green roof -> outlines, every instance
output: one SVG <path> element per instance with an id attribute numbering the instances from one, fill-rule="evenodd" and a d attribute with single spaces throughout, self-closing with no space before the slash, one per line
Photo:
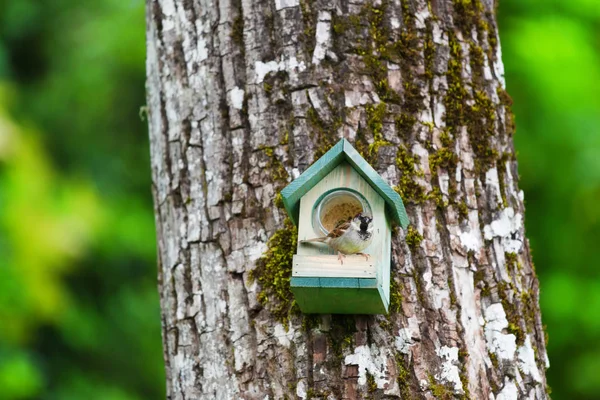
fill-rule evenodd
<path id="1" fill-rule="evenodd" d="M 384 181 L 382 177 L 377 173 L 346 139 L 342 139 L 296 179 L 283 189 L 281 193 L 286 211 L 295 224 L 298 225 L 300 199 L 305 194 L 337 166 L 344 161 L 348 162 L 371 186 L 385 201 L 386 213 L 393 222 L 405 229 L 408 225 L 409 221 L 400 195 Z"/>

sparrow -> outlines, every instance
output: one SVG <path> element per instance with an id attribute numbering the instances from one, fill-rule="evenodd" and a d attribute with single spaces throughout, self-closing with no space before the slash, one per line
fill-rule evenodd
<path id="1" fill-rule="evenodd" d="M 350 218 L 346 221 L 339 224 L 326 236 L 307 240 L 302 240 L 301 243 L 314 242 L 321 242 L 326 244 L 333 249 L 338 252 L 338 259 L 343 266 L 343 257 L 354 254 L 364 256 L 368 262 L 369 255 L 361 252 L 370 245 L 372 240 L 374 227 L 372 217 L 359 213 L 354 218 Z"/>

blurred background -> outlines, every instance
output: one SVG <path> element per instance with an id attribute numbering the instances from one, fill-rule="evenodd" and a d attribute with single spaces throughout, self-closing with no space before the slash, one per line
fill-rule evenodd
<path id="1" fill-rule="evenodd" d="M 161 350 L 159 304 L 156 286 L 155 237 L 151 200 L 147 126 L 138 114 L 144 103 L 144 0 L 52 0 L 0 0 L 0 399 L 123 399 L 164 399 L 164 375 Z M 543 319 L 548 331 L 551 366 L 547 373 L 554 399 L 600 399 L 600 163 L 600 1 L 592 0 L 549 1 L 545 0 L 502 0 L 499 10 L 500 33 L 508 89 L 513 98 L 517 125 L 516 142 L 521 180 L 527 206 L 526 225 L 541 283 Z"/>

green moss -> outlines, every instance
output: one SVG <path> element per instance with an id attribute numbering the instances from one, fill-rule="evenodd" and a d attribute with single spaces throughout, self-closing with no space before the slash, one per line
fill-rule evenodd
<path id="1" fill-rule="evenodd" d="M 458 161 L 458 157 L 450 148 L 446 147 L 442 147 L 434 153 L 429 155 L 429 163 L 432 174 L 437 175 L 436 171 L 439 167 L 447 170 L 452 173 L 456 168 Z"/>
<path id="2" fill-rule="evenodd" d="M 495 353 L 490 353 L 492 352 L 488 353 L 490 359 L 495 370 L 499 370 L 499 362 L 497 357 Z"/>
<path id="3" fill-rule="evenodd" d="M 319 316 L 315 314 L 304 314 L 303 317 L 302 324 L 302 328 L 304 332 L 308 332 L 317 327 L 318 327 L 319 323 Z"/>
<path id="4" fill-rule="evenodd" d="M 472 75 L 473 82 L 478 86 L 483 84 L 484 53 L 481 47 L 477 45 L 472 41 L 470 41 L 469 50 L 469 59 Z"/>
<path id="5" fill-rule="evenodd" d="M 273 37 L 275 34 L 275 19 L 273 14 L 271 11 L 267 11 L 264 16 L 264 23 L 266 28 L 269 35 L 270 42 L 273 42 Z"/>
<path id="6" fill-rule="evenodd" d="M 499 155 L 497 151 L 490 146 L 490 139 L 495 133 L 494 122 L 496 118 L 495 106 L 484 91 L 480 90 L 474 90 L 474 104 L 467 109 L 468 117 L 467 129 L 471 145 L 476 155 L 475 161 L 476 171 L 481 172 L 495 166 Z"/>
<path id="7" fill-rule="evenodd" d="M 445 100 L 446 112 L 446 124 L 452 131 L 463 125 L 467 127 L 470 142 L 476 155 L 475 160 L 476 173 L 481 173 L 490 168 L 495 167 L 499 156 L 498 152 L 492 148 L 490 138 L 495 134 L 496 106 L 490 99 L 487 93 L 483 90 L 484 80 L 483 74 L 485 61 L 483 48 L 480 46 L 486 34 L 488 38 L 488 57 L 492 60 L 490 48 L 495 49 L 495 32 L 487 20 L 493 19 L 491 15 L 483 15 L 483 7 L 480 0 L 453 0 L 454 16 L 455 22 L 466 38 L 470 38 L 472 31 L 476 29 L 479 42 L 469 40 L 469 60 L 472 73 L 473 87 L 472 93 L 466 90 L 461 78 L 462 60 L 462 50 L 455 34 L 449 33 L 449 40 L 451 55 L 448 65 L 448 82 L 449 86 Z M 466 100 L 471 100 L 473 104 L 467 104 Z M 493 39 L 489 34 L 493 32 Z"/>
<path id="8" fill-rule="evenodd" d="M 504 130 L 507 135 L 513 135 L 515 131 L 515 126 L 514 115 L 511 109 L 513 103 L 512 99 L 508 93 L 499 85 L 497 88 L 497 94 L 500 100 L 500 103 L 504 109 L 505 113 Z"/>
<path id="9" fill-rule="evenodd" d="M 309 388 L 308 390 L 307 388 L 307 399 L 326 399 L 332 393 L 328 390 L 321 390 L 319 391 L 313 388 Z"/>
<path id="10" fill-rule="evenodd" d="M 418 112 L 424 108 L 423 103 L 423 97 L 421 93 L 421 90 L 417 83 L 412 70 L 406 69 L 405 73 L 403 69 L 403 76 L 405 80 L 403 84 L 404 92 L 404 100 L 401 108 L 411 115 L 415 116 Z"/>
<path id="11" fill-rule="evenodd" d="M 504 153 L 501 158 L 497 161 L 496 166 L 498 175 L 499 183 L 499 188 L 501 196 L 503 209 L 504 207 L 505 209 L 508 205 L 506 194 L 505 172 L 506 168 L 506 163 L 510 157 L 510 153 Z"/>
<path id="12" fill-rule="evenodd" d="M 377 384 L 376 384 L 374 376 L 367 371 L 366 373 L 367 381 L 367 388 L 369 393 L 374 393 L 377 389 Z"/>
<path id="13" fill-rule="evenodd" d="M 299 40 L 308 58 L 311 60 L 315 45 L 315 38 L 317 18 L 317 8 L 314 3 L 313 5 L 311 0 L 301 0 L 299 1 L 303 25 L 303 30 L 299 37 Z"/>
<path id="14" fill-rule="evenodd" d="M 525 340 L 525 334 L 521 328 L 516 324 L 511 322 L 509 322 L 508 329 L 507 327 L 508 332 L 514 334 L 516 337 L 516 341 L 519 346 L 523 345 Z"/>
<path id="15" fill-rule="evenodd" d="M 332 29 L 335 35 L 339 36 L 344 35 L 347 30 L 349 29 L 350 25 L 349 19 L 345 18 L 345 17 L 336 14 L 332 15 Z"/>
<path id="16" fill-rule="evenodd" d="M 244 48 L 244 38 L 243 34 L 244 28 L 244 21 L 242 15 L 238 15 L 233 21 L 230 36 L 231 34 L 232 41 L 243 50 Z"/>
<path id="17" fill-rule="evenodd" d="M 282 162 L 275 156 L 273 147 L 265 146 L 260 146 L 258 149 L 263 151 L 268 158 L 266 168 L 270 170 L 273 181 L 277 184 L 276 187 L 278 190 L 287 184 L 289 175 Z"/>
<path id="18" fill-rule="evenodd" d="M 397 381 L 400 391 L 402 399 L 410 399 L 414 398 L 410 385 L 410 381 L 411 375 L 403 355 L 397 353 L 395 357 L 398 372 Z"/>
<path id="19" fill-rule="evenodd" d="M 361 11 L 361 15 L 366 19 L 368 30 L 370 40 L 366 41 L 364 47 L 358 49 L 358 53 L 363 56 L 363 62 L 365 63 L 366 73 L 370 76 L 378 95 L 383 102 L 393 102 L 399 104 L 401 100 L 399 95 L 394 90 L 390 88 L 387 76 L 388 72 L 387 62 L 390 58 L 388 38 L 390 37 L 389 29 L 384 20 L 387 10 L 388 4 L 388 0 L 383 0 L 377 5 L 370 3 L 366 4 Z"/>
<path id="20" fill-rule="evenodd" d="M 448 206 L 448 202 L 444 200 L 443 195 L 440 188 L 438 186 L 434 186 L 432 190 L 428 193 L 427 197 L 435 202 L 437 206 L 441 209 L 442 209 Z"/>
<path id="21" fill-rule="evenodd" d="M 513 268 L 516 266 L 517 260 L 517 254 L 512 252 L 506 252 L 504 253 L 505 257 L 505 261 L 508 268 L 509 266 Z"/>
<path id="22" fill-rule="evenodd" d="M 411 140 L 410 139 L 410 135 L 413 127 L 417 121 L 416 117 L 410 114 L 402 112 L 395 118 L 395 124 L 397 131 L 402 138 L 407 141 Z"/>
<path id="23" fill-rule="evenodd" d="M 423 188 L 413 179 L 417 176 L 421 176 L 423 175 L 422 171 L 417 171 L 416 167 L 417 161 L 408 151 L 405 147 L 401 145 L 398 148 L 396 159 L 396 164 L 401 173 L 399 184 L 394 188 L 400 195 L 405 202 L 411 202 L 417 204 L 423 203 L 427 199 Z"/>
<path id="24" fill-rule="evenodd" d="M 496 61 L 496 57 L 498 44 L 497 34 L 493 20 L 495 19 L 491 12 L 486 12 L 485 16 L 486 16 L 487 21 L 480 20 L 480 24 L 481 28 L 485 31 L 487 35 L 487 39 L 489 47 L 488 54 L 488 58 L 491 62 Z"/>
<path id="25" fill-rule="evenodd" d="M 427 307 L 427 300 L 424 289 L 424 285 L 423 278 L 421 273 L 416 272 L 411 275 L 415 283 L 415 287 L 417 292 L 417 297 L 419 302 L 423 307 Z"/>
<path id="26" fill-rule="evenodd" d="M 385 145 L 390 145 L 390 143 L 383 138 L 383 120 L 386 114 L 387 108 L 386 103 L 380 103 L 376 105 L 367 105 L 365 108 L 367 116 L 367 124 L 373 135 L 373 143 L 369 147 L 369 154 L 371 159 L 377 154 L 380 146 Z"/>
<path id="27" fill-rule="evenodd" d="M 402 290 L 403 289 L 402 284 L 397 283 L 395 279 L 391 279 L 390 284 L 390 307 L 389 305 L 390 314 L 397 313 L 402 313 L 402 305 L 403 301 Z"/>
<path id="28" fill-rule="evenodd" d="M 274 86 L 266 81 L 264 81 L 263 84 L 263 88 L 265 92 L 269 95 L 271 94 L 273 87 Z"/>
<path id="29" fill-rule="evenodd" d="M 532 332 L 535 331 L 536 318 L 539 313 L 538 299 L 537 298 L 532 291 L 527 291 L 522 293 L 521 294 L 521 304 L 524 310 L 523 315 L 525 319 L 525 324 L 528 332 Z M 546 334 L 545 330 L 544 332 L 545 336 Z"/>
<path id="30" fill-rule="evenodd" d="M 454 306 L 458 304 L 456 296 L 456 293 L 453 280 L 452 278 L 448 278 L 447 285 L 448 283 L 449 290 L 449 294 L 451 305 L 452 306 Z"/>
<path id="31" fill-rule="evenodd" d="M 461 201 L 463 202 L 458 203 L 457 206 L 459 217 L 463 220 L 467 219 L 468 217 L 468 207 L 465 201 Z"/>
<path id="32" fill-rule="evenodd" d="M 449 37 L 450 57 L 448 63 L 447 77 L 448 87 L 444 101 L 446 112 L 444 117 L 446 125 L 453 134 L 460 126 L 464 125 L 465 119 L 465 110 L 466 106 L 465 102 L 467 98 L 468 94 L 463 84 L 462 77 L 462 49 L 460 44 L 454 33 L 450 30 Z"/>
<path id="33" fill-rule="evenodd" d="M 483 6 L 480 0 L 453 0 L 454 17 L 455 25 L 459 27 L 463 32 L 468 33 L 477 25 L 480 19 L 480 15 L 483 10 Z"/>
<path id="34" fill-rule="evenodd" d="M 281 209 L 285 208 L 284 207 L 283 198 L 281 194 L 282 193 L 277 193 L 274 199 L 274 202 L 275 206 Z"/>
<path id="35" fill-rule="evenodd" d="M 433 39 L 433 28 L 430 19 L 426 19 L 426 26 L 424 46 L 425 75 L 425 78 L 430 82 L 433 78 L 434 74 L 433 70 L 434 62 L 435 49 Z"/>
<path id="36" fill-rule="evenodd" d="M 454 399 L 453 391 L 444 385 L 436 382 L 432 374 L 428 374 L 429 388 L 436 399 L 447 400 Z"/>
<path id="37" fill-rule="evenodd" d="M 407 229 L 406 238 L 406 242 L 413 251 L 415 251 L 419 246 L 423 239 L 422 235 L 412 226 L 414 225 L 409 225 Z"/>
<path id="38" fill-rule="evenodd" d="M 250 279 L 258 281 L 261 287 L 258 297 L 258 301 L 279 321 L 287 327 L 291 313 L 297 311 L 290 288 L 290 281 L 292 266 L 292 258 L 296 249 L 297 239 L 297 229 L 289 218 L 284 219 L 284 227 L 273 234 L 267 244 L 267 249 L 261 258 L 257 261 L 255 269 L 251 271 L 249 275 Z"/>
<path id="39" fill-rule="evenodd" d="M 469 384 L 466 367 L 468 360 L 468 352 L 463 348 L 460 349 L 459 354 L 460 371 L 459 375 L 462 385 L 465 394 L 461 396 L 461 399 L 469 400 L 471 397 L 469 389 Z"/>
<path id="40" fill-rule="evenodd" d="M 328 335 L 328 340 L 330 348 L 336 359 L 336 366 L 341 365 L 344 355 L 344 350 L 348 348 L 352 345 L 353 336 L 356 331 L 356 324 L 354 316 L 350 315 L 332 315 L 331 326 Z"/>

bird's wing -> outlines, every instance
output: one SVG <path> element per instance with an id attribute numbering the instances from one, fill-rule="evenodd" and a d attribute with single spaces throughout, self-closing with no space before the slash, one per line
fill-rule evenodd
<path id="1" fill-rule="evenodd" d="M 334 228 L 327 236 L 328 237 L 333 239 L 341 236 L 349 229 L 351 225 L 351 221 L 348 221 L 341 223 Z"/>

